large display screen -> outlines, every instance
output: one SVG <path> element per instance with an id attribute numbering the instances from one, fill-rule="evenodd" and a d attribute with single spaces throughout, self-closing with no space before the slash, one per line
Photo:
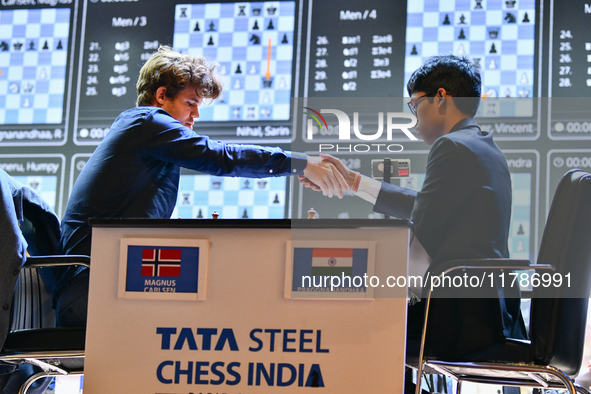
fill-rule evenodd
<path id="1" fill-rule="evenodd" d="M 429 149 L 425 142 L 408 140 L 401 132 L 388 139 L 385 132 L 375 142 L 400 144 L 402 150 L 358 150 L 339 143 L 339 125 L 335 116 L 328 114 L 326 127 L 308 126 L 315 103 L 338 98 L 353 100 L 343 109 L 355 126 L 354 113 L 360 112 L 358 121 L 366 136 L 382 126 L 378 110 L 408 115 L 406 85 L 414 70 L 431 56 L 453 54 L 467 57 L 482 69 L 483 95 L 476 119 L 483 129 L 491 132 L 507 158 L 513 181 L 512 255 L 534 257 L 553 193 L 560 178 L 569 168 L 591 169 L 591 161 L 583 143 L 591 139 L 591 39 L 587 34 L 591 19 L 591 4 L 583 0 L 560 2 L 553 0 L 347 0 L 335 1 L 305 0 L 266 1 L 104 0 L 10 1 L 0 3 L 0 167 L 38 191 L 61 216 L 71 190 L 90 154 L 109 132 L 110 125 L 121 111 L 135 106 L 137 76 L 142 65 L 162 44 L 215 63 L 224 85 L 223 95 L 200 109 L 201 117 L 194 127 L 196 132 L 231 143 L 255 143 L 318 155 L 320 142 L 336 146 L 330 153 L 341 158 L 351 168 L 371 176 L 373 159 L 410 159 L 410 177 L 391 180 L 409 188 L 420 188 Z M 321 218 L 380 218 L 367 203 L 348 194 L 343 200 L 331 200 L 300 186 L 295 178 L 244 179 L 220 178 L 183 169 L 175 217 L 210 218 L 214 210 L 223 218 L 304 218 L 313 207 Z M 395 104 L 384 110 L 376 104 L 382 98 Z M 375 108 L 375 114 L 364 114 L 366 107 Z"/>

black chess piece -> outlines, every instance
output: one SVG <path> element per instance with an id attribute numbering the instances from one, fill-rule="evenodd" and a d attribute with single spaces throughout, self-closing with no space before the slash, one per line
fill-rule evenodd
<path id="1" fill-rule="evenodd" d="M 516 18 L 514 14 L 508 12 L 505 17 L 504 20 L 508 22 L 506 23 L 516 23 Z"/>
<path id="2" fill-rule="evenodd" d="M 521 225 L 520 223 L 517 233 L 519 235 L 524 235 L 525 233 L 523 227 L 522 223 Z"/>
<path id="3" fill-rule="evenodd" d="M 187 9 L 186 7 L 182 7 L 181 9 L 181 13 L 179 17 L 182 18 L 187 18 L 187 14 L 186 13 Z"/>
<path id="4" fill-rule="evenodd" d="M 63 49 L 62 41 L 60 40 L 59 39 L 58 44 L 56 49 Z"/>
<path id="5" fill-rule="evenodd" d="M 282 44 L 286 44 L 288 43 L 288 39 L 286 34 L 285 33 L 281 42 Z"/>
<path id="6" fill-rule="evenodd" d="M 527 11 L 524 15 L 524 17 L 522 21 L 524 23 L 529 23 L 530 21 Z"/>
<path id="7" fill-rule="evenodd" d="M 482 5 L 482 1 L 484 0 L 475 0 L 476 3 L 474 9 L 483 9 Z"/>
<path id="8" fill-rule="evenodd" d="M 254 34 L 253 34 L 250 39 L 249 41 L 253 44 L 256 45 L 260 44 L 261 40 L 259 36 Z"/>
<path id="9" fill-rule="evenodd" d="M 247 219 L 249 218 L 248 213 L 246 207 L 243 212 L 242 219 Z"/>
<path id="10" fill-rule="evenodd" d="M 35 45 L 34 41 L 30 41 L 28 50 L 35 50 Z"/>
<path id="11" fill-rule="evenodd" d="M 196 22 L 195 27 L 193 31 L 200 31 L 199 22 Z"/>
<path id="12" fill-rule="evenodd" d="M 466 21 L 466 18 L 464 14 L 461 14 L 460 18 L 459 19 L 459 24 L 466 24 L 465 19 Z"/>
<path id="13" fill-rule="evenodd" d="M 464 30 L 463 27 L 460 31 L 458 38 L 459 39 L 466 39 L 465 32 L 464 34 Z"/>
<path id="14" fill-rule="evenodd" d="M 272 203 L 275 204 L 279 204 L 280 202 L 278 196 L 278 194 L 275 194 L 275 197 Z"/>
<path id="15" fill-rule="evenodd" d="M 258 22 L 259 21 L 255 20 L 253 25 L 252 30 L 259 30 Z"/>
<path id="16" fill-rule="evenodd" d="M 213 38 L 211 35 L 207 44 L 208 46 L 212 46 L 214 45 Z"/>
<path id="17" fill-rule="evenodd" d="M 447 15 L 446 13 L 443 23 L 443 25 L 450 25 L 451 23 L 449 17 L 448 13 Z"/>
<path id="18" fill-rule="evenodd" d="M 268 25 L 267 28 L 269 30 L 274 30 L 273 20 L 270 20 Z"/>
<path id="19" fill-rule="evenodd" d="M 47 40 L 46 40 L 42 49 L 44 50 L 48 50 L 49 49 L 48 42 Z"/>
<path id="20" fill-rule="evenodd" d="M 199 209 L 198 213 L 197 218 L 203 218 L 203 214 L 201 209 Z"/>
<path id="21" fill-rule="evenodd" d="M 242 72 L 240 65 L 241 64 L 238 64 L 236 70 L 235 69 L 235 74 L 241 74 Z"/>
<path id="22" fill-rule="evenodd" d="M 246 180 L 245 181 L 243 187 L 243 189 L 250 189 L 250 183 L 248 179 Z"/>
<path id="23" fill-rule="evenodd" d="M 0 50 L 3 51 L 8 51 L 9 49 L 9 44 L 4 41 L 3 40 L 0 44 Z"/>
<path id="24" fill-rule="evenodd" d="M 245 11 L 245 7 L 247 6 L 239 6 L 239 12 L 238 16 L 246 16 Z"/>
<path id="25" fill-rule="evenodd" d="M 208 30 L 209 31 L 211 32 L 216 31 L 214 22 L 212 22 L 214 21 L 210 22 Z"/>
<path id="26" fill-rule="evenodd" d="M 413 45 L 412 49 L 410 54 L 413 55 L 418 55 L 418 52 L 416 46 L 417 45 Z"/>
<path id="27" fill-rule="evenodd" d="M 492 43 L 491 48 L 489 52 L 490 53 L 497 53 L 497 51 L 496 47 L 494 43 Z"/>

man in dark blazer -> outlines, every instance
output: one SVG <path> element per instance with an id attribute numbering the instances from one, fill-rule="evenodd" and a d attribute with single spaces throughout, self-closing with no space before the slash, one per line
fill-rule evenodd
<path id="1" fill-rule="evenodd" d="M 11 316 L 11 306 L 16 282 L 22 265 L 25 261 L 27 250 L 33 255 L 42 254 L 55 254 L 59 237 L 59 220 L 50 207 L 30 188 L 16 181 L 5 172 L 0 170 L 0 308 L 0 349 L 4 344 L 9 328 Z M 34 373 L 41 371 L 29 364 L 14 365 L 0 362 L 0 394 L 16 394 L 24 382 Z M 44 392 L 52 379 L 43 379 L 37 381 L 28 392 L 33 394 Z M 34 239 L 26 239 L 19 227 L 31 225 L 35 230 Z"/>
<path id="2" fill-rule="evenodd" d="M 419 192 L 375 180 L 348 169 L 337 159 L 329 156 L 324 157 L 338 166 L 356 195 L 374 204 L 375 211 L 410 220 L 413 224 L 414 242 L 419 241 L 431 259 L 431 269 L 448 260 L 480 258 L 508 258 L 509 254 L 507 243 L 511 212 L 511 181 L 506 160 L 488 132 L 482 131 L 472 118 L 477 112 L 481 90 L 481 78 L 478 68 L 467 59 L 450 55 L 430 58 L 410 77 L 407 87 L 411 99 L 409 107 L 418 120 L 417 127 L 418 136 L 432 147 L 429 153 L 424 184 Z M 486 293 L 462 293 L 463 298 L 435 298 L 430 311 L 430 328 L 427 337 L 429 352 L 439 357 L 458 359 L 506 337 L 526 338 L 520 311 L 519 289 L 495 285 Z M 425 301 L 409 307 L 407 334 L 409 339 L 419 339 L 422 331 Z"/>

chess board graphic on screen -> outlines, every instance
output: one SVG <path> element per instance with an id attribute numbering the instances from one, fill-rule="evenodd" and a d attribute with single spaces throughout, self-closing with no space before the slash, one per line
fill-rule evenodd
<path id="1" fill-rule="evenodd" d="M 482 74 L 482 95 L 487 98 L 503 98 L 499 100 L 484 100 L 477 115 L 485 117 L 497 117 L 532 116 L 533 108 L 533 100 L 508 100 L 504 98 L 518 98 L 533 97 L 534 91 L 535 14 L 535 0 L 452 0 L 448 1 L 426 0 L 408 0 L 405 67 L 405 86 L 413 72 L 427 59 L 431 56 L 453 54 L 467 57 L 480 66 Z"/>
<path id="2" fill-rule="evenodd" d="M 172 215 L 173 218 L 198 218 L 211 219 L 215 210 L 223 219 L 280 219 L 285 217 L 286 183 L 286 177 L 261 178 L 257 179 L 234 177 L 222 177 L 206 175 L 193 175 L 181 174 L 176 208 Z"/>
<path id="3" fill-rule="evenodd" d="M 0 10 L 0 124 L 60 124 L 63 120 L 63 107 L 66 83 L 66 72 L 71 10 L 66 8 L 45 9 Z"/>
<path id="4" fill-rule="evenodd" d="M 290 120 L 290 107 L 295 11 L 295 1 L 274 2 L 193 4 L 180 4 L 176 6 L 173 47 L 178 50 L 194 55 L 199 55 L 215 60 L 220 64 L 219 71 L 224 81 L 224 91 L 213 106 L 200 107 L 200 121 L 242 121 L 265 120 Z"/>

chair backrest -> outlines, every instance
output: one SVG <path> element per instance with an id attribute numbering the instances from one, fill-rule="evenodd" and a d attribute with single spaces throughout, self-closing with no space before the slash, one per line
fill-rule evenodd
<path id="1" fill-rule="evenodd" d="M 582 360 L 588 301 L 591 288 L 591 174 L 578 170 L 570 170 L 561 180 L 555 193 L 544 231 L 537 263 L 555 266 L 555 272 L 547 271 L 555 279 L 552 284 L 556 284 L 559 277 L 562 277 L 562 286 L 536 287 L 533 293 L 530 318 L 530 332 L 535 362 L 556 367 L 571 376 L 575 376 L 579 371 Z"/>
<path id="2" fill-rule="evenodd" d="M 59 220 L 48 205 L 30 188 L 17 182 L 5 172 L 0 169 L 0 188 L 2 192 L 0 200 L 0 219 L 2 238 L 0 245 L 0 270 L 3 274 L 0 278 L 0 305 L 11 305 L 10 316 L 1 315 L 0 324 L 0 348 L 8 331 L 32 328 L 50 327 L 55 324 L 55 314 L 51 304 L 51 291 L 53 275 L 50 269 L 20 268 L 24 261 L 25 247 L 30 255 L 52 255 L 56 253 L 59 236 Z"/>

